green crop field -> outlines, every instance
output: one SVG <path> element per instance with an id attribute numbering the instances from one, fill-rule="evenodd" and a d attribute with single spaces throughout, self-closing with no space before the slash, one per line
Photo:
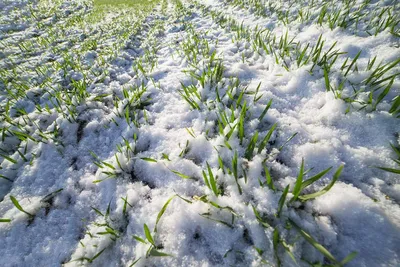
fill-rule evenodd
<path id="1" fill-rule="evenodd" d="M 274 266 L 355 267 L 400 266 L 400 1 L 346 0 L 153 0 L 132 1 L 78 0 L 2 0 L 0 4 L 0 241 L 1 266 L 105 266 Z"/>
<path id="2" fill-rule="evenodd" d="M 120 7 L 126 5 L 124 6 L 134 7 L 140 9 L 144 8 L 148 6 L 154 6 L 154 4 L 156 4 L 160 2 L 160 0 L 110 0 L 94 0 L 94 6 L 109 5 L 116 6 Z"/>

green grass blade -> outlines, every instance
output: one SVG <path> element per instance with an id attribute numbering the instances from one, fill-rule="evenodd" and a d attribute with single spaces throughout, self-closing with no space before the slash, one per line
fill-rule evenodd
<path id="1" fill-rule="evenodd" d="M 252 205 L 252 209 L 255 216 L 258 222 L 265 228 L 269 228 L 271 226 L 268 223 L 264 222 L 259 213 L 256 209 L 254 205 Z"/>
<path id="2" fill-rule="evenodd" d="M 232 169 L 236 184 L 237 184 L 238 190 L 240 195 L 242 194 L 242 190 L 239 184 L 238 179 L 238 154 L 236 150 L 233 158 L 232 161 Z"/>
<path id="3" fill-rule="evenodd" d="M 294 196 L 293 197 L 290 201 L 291 202 L 295 201 L 297 199 L 301 192 L 301 186 L 303 181 L 304 169 L 304 159 L 303 157 L 300 169 L 298 176 L 296 180 L 296 183 L 292 193 L 293 193 Z"/>
<path id="4" fill-rule="evenodd" d="M 220 223 L 232 229 L 234 229 L 234 228 L 231 224 L 221 220 L 213 218 L 209 216 L 207 215 L 209 214 L 198 214 L 204 218 L 206 218 L 206 219 Z"/>
<path id="5" fill-rule="evenodd" d="M 257 130 L 250 141 L 245 153 L 245 158 L 249 160 L 251 160 L 251 159 L 253 156 L 254 149 L 255 149 L 258 138 L 258 132 Z"/>
<path id="6" fill-rule="evenodd" d="M 270 99 L 270 100 L 267 104 L 261 115 L 259 116 L 258 120 L 261 121 L 262 121 L 262 120 L 268 111 L 270 107 L 272 104 L 273 99 Z"/>
<path id="7" fill-rule="evenodd" d="M 88 261 L 91 263 L 97 258 L 104 252 L 106 248 L 103 249 L 99 252 L 93 257 Z"/>
<path id="8" fill-rule="evenodd" d="M 62 191 L 63 191 L 63 188 L 61 188 L 43 197 L 40 201 L 41 202 L 49 202 L 51 200 Z"/>
<path id="9" fill-rule="evenodd" d="M 173 257 L 173 255 L 165 253 L 159 251 L 154 248 L 152 248 L 149 253 L 150 256 L 163 257 Z"/>
<path id="10" fill-rule="evenodd" d="M 147 243 L 145 240 L 138 236 L 134 235 L 132 237 L 136 240 L 144 244 L 148 244 Z"/>
<path id="11" fill-rule="evenodd" d="M 157 160 L 151 158 L 145 157 L 141 157 L 143 158 L 139 158 L 141 159 L 148 162 L 157 162 Z"/>
<path id="12" fill-rule="evenodd" d="M 109 203 L 110 204 L 108 204 L 105 216 L 106 220 L 109 216 L 111 211 L 111 199 Z"/>
<path id="13" fill-rule="evenodd" d="M 173 173 L 184 179 L 190 179 L 191 177 L 182 173 L 179 172 L 175 170 L 171 170 Z"/>
<path id="14" fill-rule="evenodd" d="M 299 200 L 300 198 L 302 201 L 306 201 L 320 196 L 328 192 L 333 186 L 338 179 L 344 167 L 344 165 L 341 165 L 337 170 L 334 175 L 332 180 L 330 184 L 329 184 L 324 188 L 320 191 L 310 194 L 299 196 Z"/>
<path id="15" fill-rule="evenodd" d="M 147 240 L 154 246 L 155 246 L 155 243 L 153 238 L 147 225 L 145 223 L 144 226 L 144 232 Z"/>
<path id="16" fill-rule="evenodd" d="M 132 264 L 130 265 L 129 266 L 129 267 L 133 267 L 141 258 L 140 256 L 138 259 L 134 260 Z"/>
<path id="17" fill-rule="evenodd" d="M 12 182 L 14 181 L 9 178 L 5 176 L 0 174 L 0 178 L 4 179 L 10 182 Z"/>
<path id="18" fill-rule="evenodd" d="M 395 169 L 383 167 L 376 167 L 378 168 L 385 171 L 397 174 L 400 174 L 400 169 Z"/>
<path id="19" fill-rule="evenodd" d="M 17 160 L 13 159 L 12 158 L 0 153 L 0 156 L 4 158 L 6 160 L 14 164 L 18 163 L 17 162 Z"/>
<path id="20" fill-rule="evenodd" d="M 295 223 L 291 220 L 289 218 L 289 221 L 303 237 L 307 242 L 308 242 L 321 253 L 328 259 L 332 262 L 336 264 L 338 264 L 338 262 L 332 254 L 323 246 L 316 241 L 313 237 L 303 230 Z"/>
<path id="21" fill-rule="evenodd" d="M 326 89 L 328 91 L 332 90 L 331 89 L 329 77 L 329 72 L 326 65 L 325 67 L 324 65 L 324 77 Z"/>
<path id="22" fill-rule="evenodd" d="M 271 190 L 275 190 L 274 184 L 273 183 L 272 178 L 268 169 L 265 165 L 264 167 L 264 171 L 266 176 L 266 182 L 268 186 Z"/>
<path id="23" fill-rule="evenodd" d="M 277 266 L 281 266 L 281 261 L 279 257 L 278 248 L 278 244 L 279 246 L 280 240 L 279 233 L 277 228 L 275 228 L 273 234 L 273 245 L 274 255 L 276 259 L 277 265 Z"/>
<path id="24" fill-rule="evenodd" d="M 393 150 L 397 155 L 400 160 L 400 148 L 399 148 L 395 146 L 391 143 L 390 144 L 390 145 Z"/>
<path id="25" fill-rule="evenodd" d="M 287 194 L 289 190 L 289 185 L 287 185 L 284 190 L 279 200 L 277 215 L 278 219 L 280 217 L 283 207 L 284 204 L 286 199 Z"/>
<path id="26" fill-rule="evenodd" d="M 115 170 L 115 167 L 109 163 L 108 163 L 104 161 L 102 161 L 103 164 L 108 167 L 112 169 L 113 170 Z"/>
<path id="27" fill-rule="evenodd" d="M 360 50 L 352 61 L 344 75 L 346 77 L 348 73 L 351 69 L 357 60 L 360 55 L 362 51 L 363 50 Z"/>
<path id="28" fill-rule="evenodd" d="M 341 262 L 341 265 L 344 265 L 352 260 L 356 257 L 358 253 L 356 252 L 352 252 L 344 258 Z"/>
<path id="29" fill-rule="evenodd" d="M 224 172 L 222 173 L 225 173 L 225 170 L 223 161 L 220 155 L 218 155 L 218 161 L 220 169 Z M 204 177 L 204 174 L 203 175 Z"/>
<path id="30" fill-rule="evenodd" d="M 215 179 L 211 169 L 208 163 L 209 162 L 206 162 L 207 166 L 207 168 L 209 176 L 209 183 L 212 190 L 217 197 L 219 195 L 219 191 L 217 187 L 216 179 Z"/>
<path id="31" fill-rule="evenodd" d="M 281 240 L 281 242 L 282 246 L 283 246 L 290 257 L 295 264 L 297 265 L 297 262 L 294 256 L 294 255 L 290 249 L 289 245 L 283 240 Z"/>
<path id="32" fill-rule="evenodd" d="M 231 137 L 235 129 L 238 124 L 235 124 L 226 135 L 227 136 L 225 136 L 228 141 Z"/>
<path id="33" fill-rule="evenodd" d="M 30 216 L 31 217 L 33 217 L 33 215 L 24 210 L 17 200 L 14 196 L 10 196 L 10 198 L 15 207 L 22 212 Z"/>
<path id="34" fill-rule="evenodd" d="M 317 181 L 330 171 L 332 168 L 333 167 L 329 167 L 329 168 L 308 179 L 306 181 L 302 182 L 301 187 L 301 191 L 307 187 L 308 186 Z"/>
<path id="35" fill-rule="evenodd" d="M 168 206 L 173 199 L 177 195 L 173 195 L 173 196 L 169 198 L 160 211 L 157 216 L 156 223 L 155 222 L 154 232 L 157 232 L 157 226 L 161 218 L 165 212 Z"/>
<path id="36" fill-rule="evenodd" d="M 104 214 L 99 210 L 93 207 L 91 207 L 96 213 L 103 217 L 104 217 Z"/>
<path id="37" fill-rule="evenodd" d="M 260 144 L 258 150 L 259 155 L 266 146 L 271 136 L 277 125 L 277 123 L 275 123 L 270 129 Z"/>
<path id="38" fill-rule="evenodd" d="M 384 98 L 389 92 L 394 82 L 394 78 L 395 80 L 394 76 L 392 79 L 386 87 L 379 95 L 373 107 L 373 110 L 375 110 L 377 106 Z"/>
<path id="39" fill-rule="evenodd" d="M 206 185 L 210 190 L 211 188 L 210 183 L 209 183 L 206 172 L 203 170 L 202 172 L 204 181 Z"/>
<path id="40" fill-rule="evenodd" d="M 246 100 L 243 105 L 239 120 L 239 128 L 238 132 L 240 143 L 241 145 L 244 137 L 244 122 L 247 110 L 246 104 L 247 106 Z"/>
<path id="41" fill-rule="evenodd" d="M 396 96 L 393 100 L 394 100 L 392 105 L 389 111 L 389 113 L 395 113 L 400 107 L 400 96 Z"/>
<path id="42" fill-rule="evenodd" d="M 285 144 L 283 144 L 279 147 L 279 151 L 281 151 L 285 145 L 293 139 L 298 133 L 297 132 L 293 134 L 283 143 Z"/>

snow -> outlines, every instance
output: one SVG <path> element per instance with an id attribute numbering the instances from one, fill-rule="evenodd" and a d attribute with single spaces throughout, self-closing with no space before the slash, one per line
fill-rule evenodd
<path id="1" fill-rule="evenodd" d="M 182 8 L 174 1 L 164 0 L 146 13 L 130 8 L 110 8 L 99 17 L 91 1 L 37 1 L 7 0 L 0 4 L 0 101 L 0 174 L 8 179 L 0 179 L 0 218 L 12 221 L 0 223 L 2 266 L 129 266 L 139 258 L 135 266 L 257 266 L 266 263 L 277 267 L 277 254 L 283 266 L 307 266 L 307 262 L 330 263 L 320 252 L 308 243 L 289 223 L 290 219 L 325 247 L 339 262 L 354 250 L 359 254 L 345 266 L 400 266 L 400 176 L 375 167 L 399 168 L 393 160 L 397 157 L 390 145 L 400 146 L 400 125 L 395 114 L 388 113 L 394 98 L 400 95 L 400 78 L 395 75 L 392 88 L 375 110 L 370 105 L 361 109 L 362 103 L 349 104 L 343 99 L 354 93 L 347 82 L 341 99 L 326 89 L 323 68 L 317 66 L 310 74 L 311 63 L 298 67 L 294 58 L 284 56 L 291 64 L 288 70 L 276 62 L 275 56 L 253 48 L 253 36 L 248 40 L 238 38 L 234 30 L 220 25 L 210 12 L 218 12 L 242 24 L 250 30 L 268 28 L 278 39 L 288 32 L 289 40 L 314 46 L 322 33 L 325 52 L 337 40 L 336 49 L 347 54 L 338 58 L 329 75 L 333 87 L 337 89 L 343 76 L 340 68 L 348 55 L 350 62 L 362 50 L 357 63 L 358 71 L 351 71 L 345 78 L 354 84 L 362 83 L 374 70 L 364 70 L 376 55 L 378 64 L 392 62 L 400 58 L 399 39 L 387 29 L 375 35 L 366 34 L 367 20 L 378 9 L 387 6 L 399 11 L 395 1 L 370 3 L 358 29 L 336 27 L 331 30 L 327 24 L 316 24 L 317 17 L 303 23 L 297 20 L 284 24 L 274 12 L 261 17 L 251 5 L 252 1 L 182 1 Z M 306 179 L 332 166 L 331 172 L 303 191 L 307 194 L 322 190 L 332 179 L 334 171 L 344 164 L 339 180 L 326 194 L 305 202 L 290 202 L 303 159 Z M 224 69 L 218 84 L 207 80 L 204 86 L 193 77 L 207 71 L 212 52 L 223 63 Z M 257 130 L 258 146 L 275 122 L 277 126 L 265 148 L 259 154 L 255 147 L 253 158 L 245 158 L 248 143 Z M 160 257 L 148 255 L 149 241 L 145 244 L 132 237 L 145 239 L 144 224 L 148 226 L 155 241 L 155 250 L 173 256 Z M 193 98 L 200 108 L 194 110 L 181 95 L 183 86 L 197 86 L 200 98 Z M 218 197 L 203 181 L 203 170 L 209 178 L 208 165 L 223 192 Z M 239 126 L 243 102 L 236 102 L 241 90 L 249 92 L 242 96 L 247 104 L 243 141 L 239 137 Z M 290 7 L 276 0 L 294 16 L 302 7 L 301 0 Z M 283 190 L 289 184 L 290 189 L 279 216 L 278 209 Z M 238 156 L 238 181 L 234 178 L 232 161 L 237 150 Z M 268 188 L 264 166 L 269 170 L 275 189 Z M 281 240 L 276 251 L 273 242 L 274 229 L 278 230 Z M 228 122 L 220 132 L 218 121 L 224 120 L 220 112 L 225 112 Z M 287 243 L 298 263 L 293 263 L 282 242 Z M 21 212 L 11 200 L 14 196 L 23 209 L 34 216 Z M 366 91 L 358 95 L 358 100 L 368 101 L 370 94 Z M 21 141 L 15 132 L 27 133 L 32 137 Z M 271 226 L 263 227 L 252 208 Z M 34 51 L 26 51 L 17 44 L 29 45 L 32 41 Z M 258 120 L 271 98 L 272 104 L 266 115 Z M 196 58 L 187 51 L 188 46 L 199 51 Z M 87 83 L 84 97 L 77 82 Z M 162 217 L 157 217 L 166 203 L 173 196 Z M 385 77 L 400 72 L 397 64 Z M 315 6 L 309 9 L 315 17 L 321 7 Z M 240 86 L 234 87 L 236 78 L 240 79 Z M 19 92 L 15 100 L 9 92 Z M 20 92 L 18 83 L 27 85 Z M 144 86 L 146 91 L 137 96 Z M 54 192 L 50 199 L 43 198 Z"/>

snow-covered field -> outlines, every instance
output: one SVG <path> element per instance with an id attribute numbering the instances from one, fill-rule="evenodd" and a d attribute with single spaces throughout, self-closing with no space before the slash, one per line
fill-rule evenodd
<path id="1" fill-rule="evenodd" d="M 325 266 L 400 266 L 400 5 L 398 1 L 352 0 L 335 1 L 315 0 L 268 1 L 264 0 L 189 0 L 133 1 L 131 5 L 100 5 L 88 0 L 0 0 L 0 244 L 1 266 Z"/>

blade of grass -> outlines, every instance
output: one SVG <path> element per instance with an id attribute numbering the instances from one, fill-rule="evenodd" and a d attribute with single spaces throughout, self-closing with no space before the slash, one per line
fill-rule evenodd
<path id="1" fill-rule="evenodd" d="M 399 106 L 400 108 L 400 96 L 396 96 L 393 100 L 394 100 L 392 105 L 389 111 L 390 114 L 391 112 L 391 114 L 396 112 L 399 109 L 400 112 Z"/>
<path id="2" fill-rule="evenodd" d="M 352 260 L 356 257 L 358 253 L 356 252 L 352 252 L 344 258 L 341 262 L 341 265 L 344 265 Z"/>
<path id="3" fill-rule="evenodd" d="M 207 166 L 208 173 L 209 177 L 209 183 L 211 188 L 215 195 L 216 196 L 218 197 L 219 193 L 220 193 L 218 188 L 217 187 L 216 179 L 215 179 L 211 169 L 208 163 L 209 162 L 206 162 Z"/>
<path id="4" fill-rule="evenodd" d="M 175 170 L 171 170 L 173 173 L 184 179 L 190 179 L 191 177 L 182 173 L 179 172 Z"/>
<path id="5" fill-rule="evenodd" d="M 30 213 L 24 210 L 17 200 L 14 196 L 10 196 L 10 198 L 15 207 L 22 212 L 30 216 L 30 217 L 34 217 L 35 216 Z"/>
<path id="6" fill-rule="evenodd" d="M 233 158 L 232 161 L 232 162 L 233 173 L 238 189 L 240 195 L 242 194 L 242 190 L 239 184 L 238 179 L 238 154 L 236 150 Z"/>
<path id="7" fill-rule="evenodd" d="M 5 176 L 0 174 L 0 178 L 4 179 L 10 182 L 12 182 L 14 181 L 9 178 Z"/>
<path id="8" fill-rule="evenodd" d="M 154 231 L 156 234 L 157 230 L 157 226 L 161 218 L 165 212 L 168 206 L 173 199 L 174 197 L 175 199 L 176 195 L 173 195 L 173 196 L 169 198 L 160 211 L 157 216 L 156 222 L 155 224 Z"/>
<path id="9" fill-rule="evenodd" d="M 99 252 L 93 257 L 88 261 L 91 263 L 97 258 L 104 252 L 106 248 L 103 249 Z"/>
<path id="10" fill-rule="evenodd" d="M 139 158 L 141 159 L 148 162 L 157 162 L 157 160 L 151 158 L 145 157 L 141 157 L 143 158 Z"/>
<path id="11" fill-rule="evenodd" d="M 375 110 L 377 106 L 389 92 L 394 82 L 395 77 L 394 76 L 386 87 L 379 95 L 376 101 L 373 106 L 373 110 Z"/>
<path id="12" fill-rule="evenodd" d="M 263 121 L 262 120 L 268 111 L 269 109 L 272 104 L 273 99 L 270 99 L 270 100 L 267 104 L 265 108 L 261 114 L 258 119 L 259 121 Z"/>
<path id="13" fill-rule="evenodd" d="M 258 153 L 259 155 L 266 146 L 271 136 L 277 125 L 277 123 L 275 123 L 270 129 L 260 144 L 258 149 Z"/>
<path id="14" fill-rule="evenodd" d="M 144 232 L 147 240 L 154 246 L 156 246 L 153 238 L 147 225 L 145 223 L 144 225 Z"/>
<path id="15" fill-rule="evenodd" d="M 310 194 L 299 196 L 299 199 L 303 200 L 301 201 L 306 201 L 320 196 L 328 192 L 333 186 L 338 179 L 344 167 L 344 165 L 341 165 L 337 170 L 334 175 L 332 180 L 330 184 L 329 184 L 324 188 L 320 191 Z"/>
<path id="16" fill-rule="evenodd" d="M 247 110 L 247 104 L 245 100 L 244 102 L 240 116 L 239 121 L 239 127 L 238 132 L 239 136 L 240 144 L 242 144 L 244 136 L 244 122 Z"/>
<path id="17" fill-rule="evenodd" d="M 254 149 L 255 149 L 258 138 L 258 132 L 257 130 L 250 141 L 245 153 L 245 158 L 249 160 L 251 160 L 251 159 L 253 156 Z"/>
<path id="18" fill-rule="evenodd" d="M 279 257 L 278 248 L 278 247 L 280 240 L 279 233 L 277 228 L 275 228 L 273 234 L 273 246 L 274 254 L 277 264 L 277 266 L 281 266 L 281 261 Z"/>
<path id="19" fill-rule="evenodd" d="M 138 236 L 134 235 L 132 237 L 136 240 L 144 244 L 148 244 L 147 243 L 145 240 Z"/>
<path id="20" fill-rule="evenodd" d="M 397 174 L 400 174 L 400 169 L 396 169 L 383 167 L 375 167 L 385 171 Z"/>
<path id="21" fill-rule="evenodd" d="M 298 176 L 296 180 L 296 183 L 292 193 L 294 195 L 292 199 L 289 201 L 291 202 L 295 201 L 298 197 L 301 192 L 301 186 L 303 181 L 304 169 L 304 159 L 303 157 L 300 169 Z"/>
<path id="22" fill-rule="evenodd" d="M 198 214 L 204 218 L 206 218 L 206 219 L 220 223 L 232 229 L 234 229 L 234 227 L 230 224 L 224 221 L 210 217 L 210 216 L 207 215 L 209 214 Z"/>
<path id="23" fill-rule="evenodd" d="M 6 160 L 14 164 L 18 163 L 17 162 L 17 160 L 13 159 L 10 157 L 9 157 L 6 155 L 0 153 L 0 156 L 4 158 Z"/>
<path id="24" fill-rule="evenodd" d="M 173 255 L 165 253 L 159 251 L 154 248 L 152 248 L 149 253 L 150 256 L 163 257 L 173 257 Z"/>
<path id="25" fill-rule="evenodd" d="M 279 148 L 279 151 L 281 151 L 285 145 L 295 137 L 298 133 L 297 132 L 295 133 L 288 138 L 285 142 L 286 143 L 282 144 Z"/>
<path id="26" fill-rule="evenodd" d="M 268 169 L 266 166 L 264 166 L 264 170 L 266 178 L 266 182 L 268 186 L 270 189 L 275 191 L 275 188 L 273 183 L 272 178 Z"/>
<path id="27" fill-rule="evenodd" d="M 132 264 L 130 265 L 129 266 L 129 267 L 133 267 L 141 258 L 140 256 L 138 259 L 134 260 Z"/>
<path id="28" fill-rule="evenodd" d="M 347 70 L 344 75 L 346 77 L 348 73 L 351 69 L 357 60 L 360 55 L 362 51 L 363 50 L 360 50 L 352 61 L 348 68 L 347 69 Z"/>
<path id="29" fill-rule="evenodd" d="M 279 200 L 277 215 L 278 219 L 280 217 L 284 203 L 285 203 L 286 197 L 289 190 L 289 185 L 287 185 L 284 190 Z"/>
<path id="30" fill-rule="evenodd" d="M 302 229 L 295 223 L 291 220 L 289 219 L 290 224 L 294 226 L 298 232 L 302 235 L 304 239 L 308 242 L 321 253 L 328 259 L 332 262 L 336 264 L 340 263 L 335 259 L 335 258 L 325 247 L 320 244 L 310 235 Z"/>
<path id="31" fill-rule="evenodd" d="M 259 213 L 256 209 L 254 205 L 252 205 L 253 212 L 258 222 L 265 228 L 269 228 L 270 226 L 269 224 L 264 221 L 261 217 Z"/>
<path id="32" fill-rule="evenodd" d="M 315 182 L 321 178 L 326 174 L 333 168 L 331 167 L 329 167 L 329 168 L 308 179 L 306 181 L 302 182 L 301 187 L 301 191 L 307 187 L 308 186 Z"/>
<path id="33" fill-rule="evenodd" d="M 329 71 L 326 65 L 325 65 L 323 69 L 324 73 L 324 77 L 326 89 L 328 91 L 332 90 L 331 89 L 329 77 Z"/>

